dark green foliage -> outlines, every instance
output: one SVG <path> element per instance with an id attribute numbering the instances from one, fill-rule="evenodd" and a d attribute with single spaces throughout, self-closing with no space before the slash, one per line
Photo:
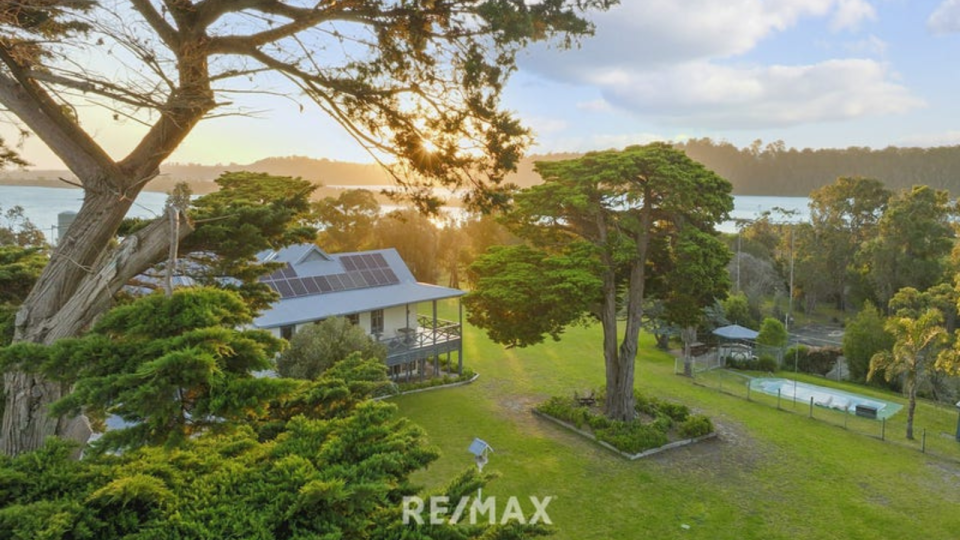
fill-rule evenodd
<path id="1" fill-rule="evenodd" d="M 81 462 L 70 458 L 73 446 L 53 438 L 41 450 L 11 458 L 0 456 L 0 539 L 111 540 L 115 539 L 308 538 L 445 540 L 530 538 L 550 532 L 542 526 L 403 525 L 402 497 L 420 494 L 408 476 L 438 458 L 438 452 L 424 444 L 424 431 L 396 414 L 396 406 L 368 399 L 389 385 L 383 363 L 354 355 L 332 366 L 315 381 L 278 380 L 274 398 L 259 397 L 261 406 L 249 409 L 246 415 L 222 415 L 216 427 L 177 438 L 177 445 L 130 445 L 121 454 L 88 454 Z M 471 467 L 438 492 L 455 500 L 473 494 L 488 481 Z M 20 343 L 4 352 L 20 360 L 45 348 Z M 225 297 L 242 306 L 240 299 L 221 291 L 191 291 L 215 305 Z M 155 402 L 175 401 L 175 395 L 160 387 Z M 223 320 L 218 308 L 194 320 L 209 321 Z M 199 312 L 190 305 L 184 311 Z"/>
<path id="2" fill-rule="evenodd" d="M 595 272 L 595 263 L 590 257 L 590 248 L 583 244 L 573 244 L 565 254 L 552 256 L 545 252 L 526 245 L 496 246 L 478 258 L 468 269 L 468 278 L 474 288 L 464 299 L 470 322 L 487 330 L 493 341 L 511 346 L 527 346 L 542 342 L 547 335 L 558 341 L 565 327 L 580 320 L 599 299 L 601 283 Z"/>
<path id="3" fill-rule="evenodd" d="M 47 257 L 43 250 L 36 248 L 26 248 L 15 246 L 6 246 L 0 245 L 0 347 L 10 343 L 14 333 L 14 319 L 19 306 L 26 297 L 46 263 Z"/>
<path id="4" fill-rule="evenodd" d="M 636 394 L 636 410 L 649 418 L 638 418 L 627 422 L 610 419 L 587 406 L 581 405 L 575 398 L 555 396 L 537 406 L 536 410 L 544 414 L 567 422 L 581 429 L 589 429 L 599 441 L 603 441 L 628 454 L 634 454 L 665 445 L 671 440 L 670 434 L 675 433 L 684 438 L 696 437 L 713 431 L 712 424 L 708 418 L 698 415 L 691 415 L 689 408 L 685 405 L 662 400 L 642 394 Z M 689 433 L 699 433 L 691 436 L 684 432 L 684 425 Z M 704 429 L 708 430 L 700 433 Z"/>
<path id="5" fill-rule="evenodd" d="M 725 318 L 732 324 L 736 324 L 748 328 L 756 328 L 758 324 L 752 313 L 747 297 L 742 293 L 728 296 L 722 303 Z"/>
<path id="6" fill-rule="evenodd" d="M 74 391 L 53 405 L 54 414 L 75 413 L 83 409 L 95 416 L 114 414 L 133 425 L 125 429 L 108 431 L 96 444 L 97 450 L 137 447 L 146 444 L 180 444 L 193 434 L 222 427 L 227 422 L 243 418 L 260 410 L 264 401 L 284 390 L 290 382 L 253 378 L 252 372 L 272 367 L 269 359 L 279 348 L 280 342 L 262 330 L 235 330 L 251 321 L 249 309 L 236 294 L 216 289 L 179 289 L 170 297 L 154 294 L 111 310 L 95 326 L 91 333 L 81 338 L 61 340 L 51 347 L 21 343 L 7 349 L 3 354 L 7 364 L 15 363 L 23 368 L 40 367 L 48 377 L 74 385 Z"/>
<path id="7" fill-rule="evenodd" d="M 870 360 L 878 352 L 892 349 L 895 339 L 884 327 L 884 321 L 878 309 L 868 302 L 858 314 L 847 322 L 843 339 L 843 354 L 846 359 L 851 378 L 856 381 L 865 381 L 870 368 Z"/>
<path id="8" fill-rule="evenodd" d="M 203 285 L 224 287 L 237 291 L 255 309 L 264 309 L 276 296 L 271 290 L 257 281 L 259 277 L 276 269 L 276 264 L 256 264 L 256 254 L 267 249 L 276 249 L 293 244 L 313 241 L 316 230 L 303 224 L 310 210 L 309 197 L 317 186 L 304 180 L 258 173 L 236 172 L 224 174 L 216 180 L 220 190 L 196 199 L 191 206 L 190 215 L 197 223 L 195 231 L 181 243 L 181 253 L 184 258 L 179 267 L 180 271 Z M 238 280 L 226 285 L 222 282 L 225 275 Z"/>
<path id="9" fill-rule="evenodd" d="M 779 368 L 777 360 L 772 356 L 764 354 L 766 355 L 761 355 L 757 361 L 757 370 L 764 372 L 771 373 L 776 372 Z"/>
<path id="10" fill-rule="evenodd" d="M 290 346 L 277 358 L 277 370 L 281 376 L 300 379 L 314 379 L 337 362 L 356 352 L 363 358 L 384 361 L 387 353 L 385 346 L 375 341 L 359 327 L 352 324 L 344 317 L 333 317 L 323 321 L 300 328 L 290 341 Z"/>
<path id="11" fill-rule="evenodd" d="M 678 429 L 681 435 L 686 438 L 694 438 L 703 436 L 713 432 L 714 428 L 712 422 L 708 417 L 701 415 L 693 415 L 681 423 Z"/>
<path id="12" fill-rule="evenodd" d="M 912 190 L 904 190 L 891 197 L 885 210 L 877 225 L 877 235 L 862 246 L 857 254 L 857 260 L 880 305 L 886 305 L 900 289 L 907 287 L 924 290 L 945 281 L 945 262 L 954 244 L 955 234 L 952 222 L 958 214 L 957 202 L 950 199 L 948 192 L 935 190 L 927 186 L 914 186 Z"/>
<path id="13" fill-rule="evenodd" d="M 762 321 L 759 333 L 756 339 L 756 344 L 772 347 L 783 347 L 787 345 L 789 336 L 783 323 L 776 319 L 767 317 Z"/>
<path id="14" fill-rule="evenodd" d="M 608 428 L 596 430 L 595 435 L 598 440 L 609 443 L 616 448 L 628 454 L 635 454 L 650 449 L 659 447 L 668 443 L 666 432 L 662 425 L 650 424 L 643 424 L 635 422 L 615 422 Z"/>
<path id="15" fill-rule="evenodd" d="M 782 369 L 792 371 L 796 370 L 800 372 L 813 374 L 823 376 L 830 372 L 836 364 L 837 360 L 843 353 L 842 349 L 835 347 L 817 347 L 811 348 L 804 346 L 792 347 L 785 353 Z"/>

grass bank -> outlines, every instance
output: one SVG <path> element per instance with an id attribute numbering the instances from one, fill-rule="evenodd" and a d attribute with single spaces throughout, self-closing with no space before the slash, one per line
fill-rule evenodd
<path id="1" fill-rule="evenodd" d="M 644 339 L 636 386 L 645 393 L 682 402 L 714 419 L 719 438 L 631 463 L 598 446 L 532 415 L 529 410 L 544 398 L 602 386 L 603 371 L 598 328 L 573 328 L 560 341 L 521 350 L 506 350 L 490 342 L 478 329 L 465 328 L 466 363 L 483 376 L 473 385 L 395 398 L 402 412 L 426 429 L 431 440 L 445 455 L 415 479 L 430 487 L 473 465 L 466 448 L 474 436 L 483 438 L 496 449 L 487 468 L 503 475 L 484 490 L 484 495 L 554 497 L 547 510 L 558 530 L 557 539 L 686 538 L 719 539 L 956 539 L 960 529 L 960 466 L 930 458 L 912 449 L 889 444 L 830 425 L 703 387 L 673 373 L 674 360 Z"/>

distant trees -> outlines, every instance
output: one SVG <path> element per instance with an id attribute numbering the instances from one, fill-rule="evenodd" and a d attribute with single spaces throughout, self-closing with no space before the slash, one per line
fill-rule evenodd
<path id="1" fill-rule="evenodd" d="M 866 381 L 870 368 L 870 362 L 875 354 L 892 348 L 894 341 L 894 337 L 888 333 L 884 326 L 884 318 L 880 311 L 870 302 L 866 302 L 863 308 L 851 319 L 847 321 L 842 343 L 843 354 L 847 362 L 851 380 L 862 382 Z"/>
<path id="2" fill-rule="evenodd" d="M 879 302 L 884 305 L 903 287 L 912 287 L 922 290 L 940 283 L 944 278 L 945 262 L 952 249 L 955 237 L 952 221 L 958 214 L 957 203 L 950 200 L 948 192 L 931 189 L 927 186 L 915 186 L 912 190 L 896 193 L 889 201 L 877 224 L 877 235 L 863 244 L 858 253 L 857 258 Z"/>
<path id="3" fill-rule="evenodd" d="M 677 144 L 678 148 L 730 180 L 737 194 L 789 196 L 805 196 L 837 177 L 861 177 L 882 179 L 886 188 L 893 190 L 908 189 L 919 181 L 934 188 L 947 190 L 956 195 L 960 195 L 960 145 L 928 148 L 889 147 L 882 149 L 862 147 L 810 149 L 788 148 L 782 140 L 765 144 L 759 140 L 744 148 L 739 148 L 730 143 L 703 138 L 693 138 Z"/>
<path id="4" fill-rule="evenodd" d="M 828 297 L 833 299 L 838 309 L 842 310 L 846 308 L 851 280 L 856 273 L 855 256 L 860 247 L 875 236 L 877 225 L 886 208 L 887 202 L 892 194 L 878 180 L 860 177 L 843 177 L 837 179 L 834 183 L 815 190 L 810 194 L 811 226 L 807 242 L 802 242 L 799 251 L 804 254 L 802 259 L 817 262 L 819 266 L 804 267 L 798 274 L 798 280 L 808 291 L 818 290 Z"/>
<path id="5" fill-rule="evenodd" d="M 370 248 L 374 244 L 373 227 L 380 216 L 381 208 L 373 192 L 365 189 L 353 189 L 343 191 L 336 197 L 327 197 L 312 204 L 311 218 L 316 224 L 319 230 L 316 242 L 325 251 L 332 253 L 359 251 Z"/>

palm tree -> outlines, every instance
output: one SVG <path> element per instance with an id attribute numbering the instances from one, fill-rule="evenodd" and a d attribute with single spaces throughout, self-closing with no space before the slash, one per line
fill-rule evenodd
<path id="1" fill-rule="evenodd" d="M 867 376 L 868 380 L 872 379 L 876 374 L 882 372 L 886 380 L 890 381 L 898 377 L 903 377 L 903 386 L 908 398 L 908 413 L 906 431 L 906 438 L 913 440 L 913 423 L 915 411 L 918 382 L 927 370 L 936 369 L 934 364 L 939 346 L 945 343 L 948 336 L 946 330 L 942 327 L 943 317 L 938 309 L 929 309 L 916 319 L 908 316 L 891 317 L 885 325 L 885 329 L 895 337 L 895 342 L 891 351 L 884 351 L 877 353 L 871 358 L 869 371 Z"/>

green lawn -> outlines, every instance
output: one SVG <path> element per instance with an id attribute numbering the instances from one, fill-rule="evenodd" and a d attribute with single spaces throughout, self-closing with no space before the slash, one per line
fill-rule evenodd
<path id="1" fill-rule="evenodd" d="M 430 442 L 443 450 L 443 457 L 415 479 L 428 487 L 442 484 L 473 462 L 465 449 L 474 436 L 484 438 L 495 450 L 487 468 L 503 475 L 484 490 L 484 495 L 555 497 L 547 509 L 561 539 L 692 538 L 715 539 L 955 539 L 960 537 L 960 466 L 952 462 L 930 458 L 911 448 L 886 443 L 832 425 L 720 392 L 673 374 L 674 359 L 645 343 L 638 367 L 637 386 L 642 392 L 683 402 L 715 419 L 720 438 L 631 463 L 530 413 L 530 409 L 545 397 L 602 386 L 603 371 L 598 328 L 573 328 L 562 341 L 525 349 L 505 350 L 487 340 L 481 331 L 468 327 L 465 332 L 465 363 L 482 375 L 473 385 L 395 398 L 401 412 L 428 430 Z"/>

